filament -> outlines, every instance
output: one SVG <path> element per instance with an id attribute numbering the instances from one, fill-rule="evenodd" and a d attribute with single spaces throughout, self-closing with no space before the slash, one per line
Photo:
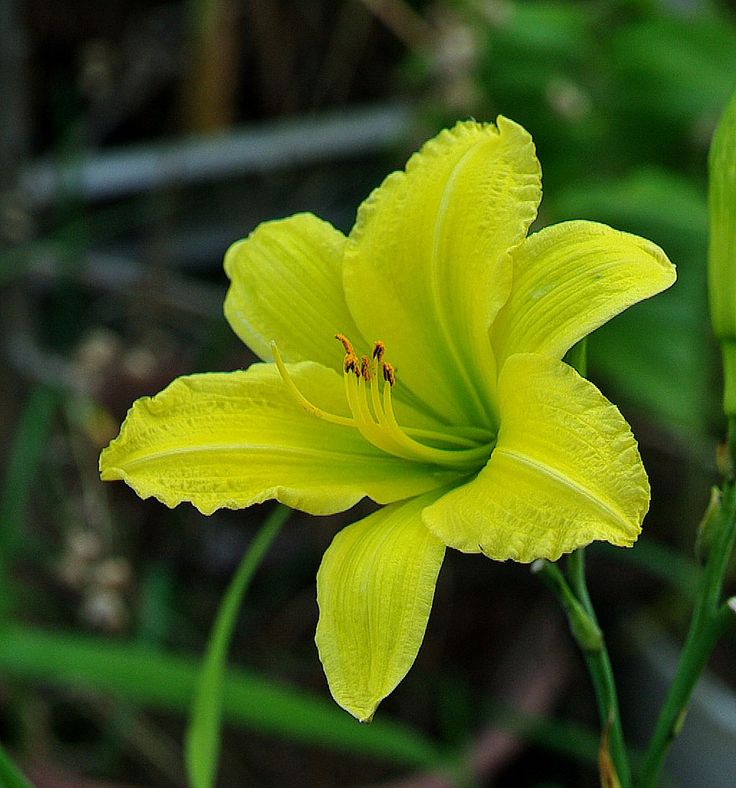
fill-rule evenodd
<path id="1" fill-rule="evenodd" d="M 409 460 L 468 470 L 476 468 L 487 460 L 495 443 L 489 431 L 478 428 L 471 428 L 477 439 L 462 434 L 439 432 L 420 428 L 402 427 L 397 421 L 392 402 L 392 390 L 398 380 L 392 364 L 383 360 L 386 346 L 380 340 L 375 343 L 370 357 L 364 355 L 359 359 L 349 339 L 341 333 L 335 337 L 344 347 L 343 374 L 345 395 L 351 417 L 333 414 L 315 405 L 300 391 L 290 374 L 275 343 L 271 345 L 276 366 L 293 399 L 311 415 L 334 424 L 355 429 L 372 445 L 389 454 Z"/>

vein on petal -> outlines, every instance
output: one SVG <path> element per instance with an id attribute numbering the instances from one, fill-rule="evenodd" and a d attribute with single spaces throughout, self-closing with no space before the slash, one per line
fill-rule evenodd
<path id="1" fill-rule="evenodd" d="M 337 461 L 342 460 L 347 456 L 365 459 L 369 461 L 373 458 L 371 454 L 347 450 L 335 451 L 319 448 L 277 446 L 265 444 L 242 444 L 217 444 L 190 446 L 149 453 L 139 457 L 126 460 L 123 467 L 130 467 L 176 456 L 191 454 L 224 452 L 222 453 L 261 451 L 274 454 L 327 458 Z M 397 465 L 402 463 L 397 457 Z"/>
<path id="2" fill-rule="evenodd" d="M 577 482 L 544 463 L 512 450 L 497 447 L 494 453 L 499 453 L 519 463 L 540 473 L 558 484 L 571 490 L 587 499 L 592 505 L 604 513 L 611 519 L 620 523 L 624 531 L 629 532 L 633 530 L 631 524 L 622 511 L 613 505 L 603 500 L 583 485 Z"/>

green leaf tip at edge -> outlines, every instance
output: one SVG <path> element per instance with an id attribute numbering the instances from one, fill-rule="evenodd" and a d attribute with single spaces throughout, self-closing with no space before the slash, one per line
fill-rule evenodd
<path id="1" fill-rule="evenodd" d="M 33 788 L 30 782 L 26 779 L 0 745 L 0 784 L 5 788 Z"/>
<path id="2" fill-rule="evenodd" d="M 185 744 L 185 758 L 189 780 L 193 788 L 211 788 L 215 782 L 219 757 L 224 682 L 228 649 L 239 610 L 250 582 L 278 531 L 292 513 L 287 507 L 279 505 L 271 512 L 248 548 L 224 596 L 211 633 L 193 699 Z"/>

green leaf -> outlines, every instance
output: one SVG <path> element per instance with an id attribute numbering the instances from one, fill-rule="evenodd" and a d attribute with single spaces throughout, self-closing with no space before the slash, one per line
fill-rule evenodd
<path id="1" fill-rule="evenodd" d="M 227 654 L 233 630 L 244 595 L 252 577 L 280 528 L 290 516 L 290 510 L 284 506 L 278 506 L 268 517 L 246 552 L 227 590 L 212 630 L 192 704 L 190 722 L 187 732 L 185 750 L 187 770 L 191 785 L 195 788 L 209 788 L 215 784 L 219 756 L 223 695 Z"/>
<path id="2" fill-rule="evenodd" d="M 516 2 L 490 31 L 491 54 L 495 54 L 494 47 L 502 51 L 496 56 L 499 60 L 512 53 L 524 59 L 552 62 L 568 62 L 585 57 L 592 44 L 590 30 L 594 17 L 589 7 L 583 4 L 560 3 L 544 1 L 538 2 Z M 507 74 L 506 78 L 513 79 L 513 74 Z"/>
<path id="3" fill-rule="evenodd" d="M 512 734 L 526 742 L 535 744 L 551 752 L 556 752 L 579 762 L 596 764 L 600 738 L 596 733 L 573 722 L 560 719 L 549 719 L 524 712 L 501 703 L 492 702 L 488 709 L 490 720 L 495 727 Z"/>
<path id="4" fill-rule="evenodd" d="M 6 617 L 13 606 L 13 590 L 8 581 L 6 566 L 22 542 L 26 511 L 36 483 L 39 466 L 44 455 L 55 412 L 59 403 L 59 394 L 45 385 L 39 385 L 32 392 L 25 406 L 16 430 L 0 488 L 0 618 Z"/>
<path id="5" fill-rule="evenodd" d="M 128 701 L 157 709 L 184 712 L 189 708 L 199 673 L 199 661 L 187 657 L 161 652 L 142 645 L 121 645 L 96 637 L 53 633 L 16 626 L 0 628 L 0 672 L 7 676 L 54 686 L 84 688 L 121 697 Z M 382 719 L 368 726 L 360 725 L 328 699 L 326 686 L 323 697 L 277 683 L 246 669 L 229 669 L 224 679 L 222 712 L 224 720 L 264 734 L 271 734 L 289 740 L 380 759 L 412 767 L 435 768 L 447 762 L 436 745 L 409 727 Z"/>
<path id="6" fill-rule="evenodd" d="M 27 781 L 19 770 L 0 746 L 0 784 L 5 788 L 32 788 L 31 783 Z"/>
<path id="7" fill-rule="evenodd" d="M 615 32 L 610 41 L 611 49 L 610 56 L 619 80 L 617 99 L 622 105 L 622 109 L 637 117 L 655 116 L 660 120 L 690 123 L 696 118 L 704 116 L 714 120 L 733 89 L 733 76 L 736 70 L 736 29 L 727 15 L 677 15 L 673 14 L 628 25 Z"/>
<path id="8" fill-rule="evenodd" d="M 678 267 L 678 281 L 669 291 L 654 299 L 638 304 L 593 334 L 589 346 L 590 365 L 594 373 L 615 385 L 621 400 L 645 409 L 662 424 L 675 427 L 689 435 L 703 435 L 717 404 L 713 389 L 709 385 L 711 362 L 705 295 L 705 259 L 707 232 L 707 211 L 704 193 L 683 177 L 663 170 L 648 168 L 619 179 L 575 184 L 556 193 L 554 203 L 555 218 L 587 218 L 601 221 L 619 229 L 644 235 L 659 244 Z M 673 386 L 673 370 L 677 371 L 681 384 Z"/>
<path id="9" fill-rule="evenodd" d="M 41 384 L 33 390 L 26 404 L 18 424 L 4 475 L 0 497 L 0 545 L 4 553 L 16 546 L 20 539 L 27 506 L 35 483 L 38 467 L 47 445 L 47 440 L 52 424 L 53 416 L 59 402 L 59 396 L 54 390 Z"/>

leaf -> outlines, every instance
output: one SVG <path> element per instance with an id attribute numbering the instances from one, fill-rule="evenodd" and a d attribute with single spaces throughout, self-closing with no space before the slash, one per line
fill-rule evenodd
<path id="1" fill-rule="evenodd" d="M 287 507 L 278 506 L 268 517 L 248 548 L 223 598 L 207 647 L 191 708 L 190 721 L 186 736 L 185 751 L 187 770 L 191 785 L 195 788 L 209 788 L 215 781 L 219 756 L 224 682 L 228 649 L 240 606 L 251 579 L 276 535 L 291 513 Z"/>
<path id="2" fill-rule="evenodd" d="M 0 784 L 5 788 L 32 788 L 31 783 L 27 781 L 20 771 L 0 746 Z"/>
<path id="3" fill-rule="evenodd" d="M 17 427 L 2 483 L 0 498 L 0 526 L 2 530 L 0 541 L 4 553 L 16 546 L 21 538 L 21 534 L 26 508 L 31 497 L 39 464 L 46 448 L 54 413 L 58 407 L 59 399 L 58 394 L 49 387 L 41 385 L 33 390 L 25 406 Z"/>
<path id="4" fill-rule="evenodd" d="M 622 399 L 645 409 L 662 424 L 673 426 L 690 435 L 705 435 L 710 415 L 716 410 L 716 398 L 709 384 L 711 351 L 708 339 L 705 294 L 705 263 L 707 228 L 707 211 L 704 193 L 683 177 L 650 167 L 623 178 L 593 183 L 577 183 L 555 195 L 554 207 L 556 218 L 583 217 L 601 221 L 624 231 L 644 234 L 662 247 L 678 268 L 678 281 L 667 293 L 635 306 L 592 335 L 589 346 L 590 365 L 594 373 L 615 384 Z"/>
<path id="5" fill-rule="evenodd" d="M 119 696 L 130 702 L 157 709 L 184 712 L 189 708 L 199 673 L 199 662 L 191 658 L 160 651 L 141 645 L 121 645 L 96 637 L 48 632 L 16 625 L 0 629 L 0 671 L 10 677 L 54 686 L 83 688 Z M 407 726 L 382 719 L 362 727 L 325 697 L 319 696 L 272 681 L 251 670 L 230 668 L 224 677 L 222 714 L 224 720 L 261 733 L 275 735 L 284 739 L 385 760 L 409 766 L 431 768 L 443 764 L 445 760 L 435 744 Z"/>
<path id="6" fill-rule="evenodd" d="M 635 117 L 656 116 L 658 120 L 692 123 L 698 116 L 715 117 L 733 90 L 733 75 L 736 68 L 736 30 L 726 15 L 679 15 L 671 14 L 621 27 L 611 38 L 610 59 L 617 73 L 619 83 L 617 97 L 622 109 Z"/>
<path id="7" fill-rule="evenodd" d="M 27 508 L 35 487 L 38 470 L 46 449 L 48 437 L 53 423 L 53 417 L 59 403 L 59 396 L 54 390 L 40 384 L 32 392 L 25 406 L 13 439 L 0 489 L 0 617 L 5 617 L 13 606 L 13 590 L 7 579 L 6 564 L 23 543 L 23 531 Z"/>

